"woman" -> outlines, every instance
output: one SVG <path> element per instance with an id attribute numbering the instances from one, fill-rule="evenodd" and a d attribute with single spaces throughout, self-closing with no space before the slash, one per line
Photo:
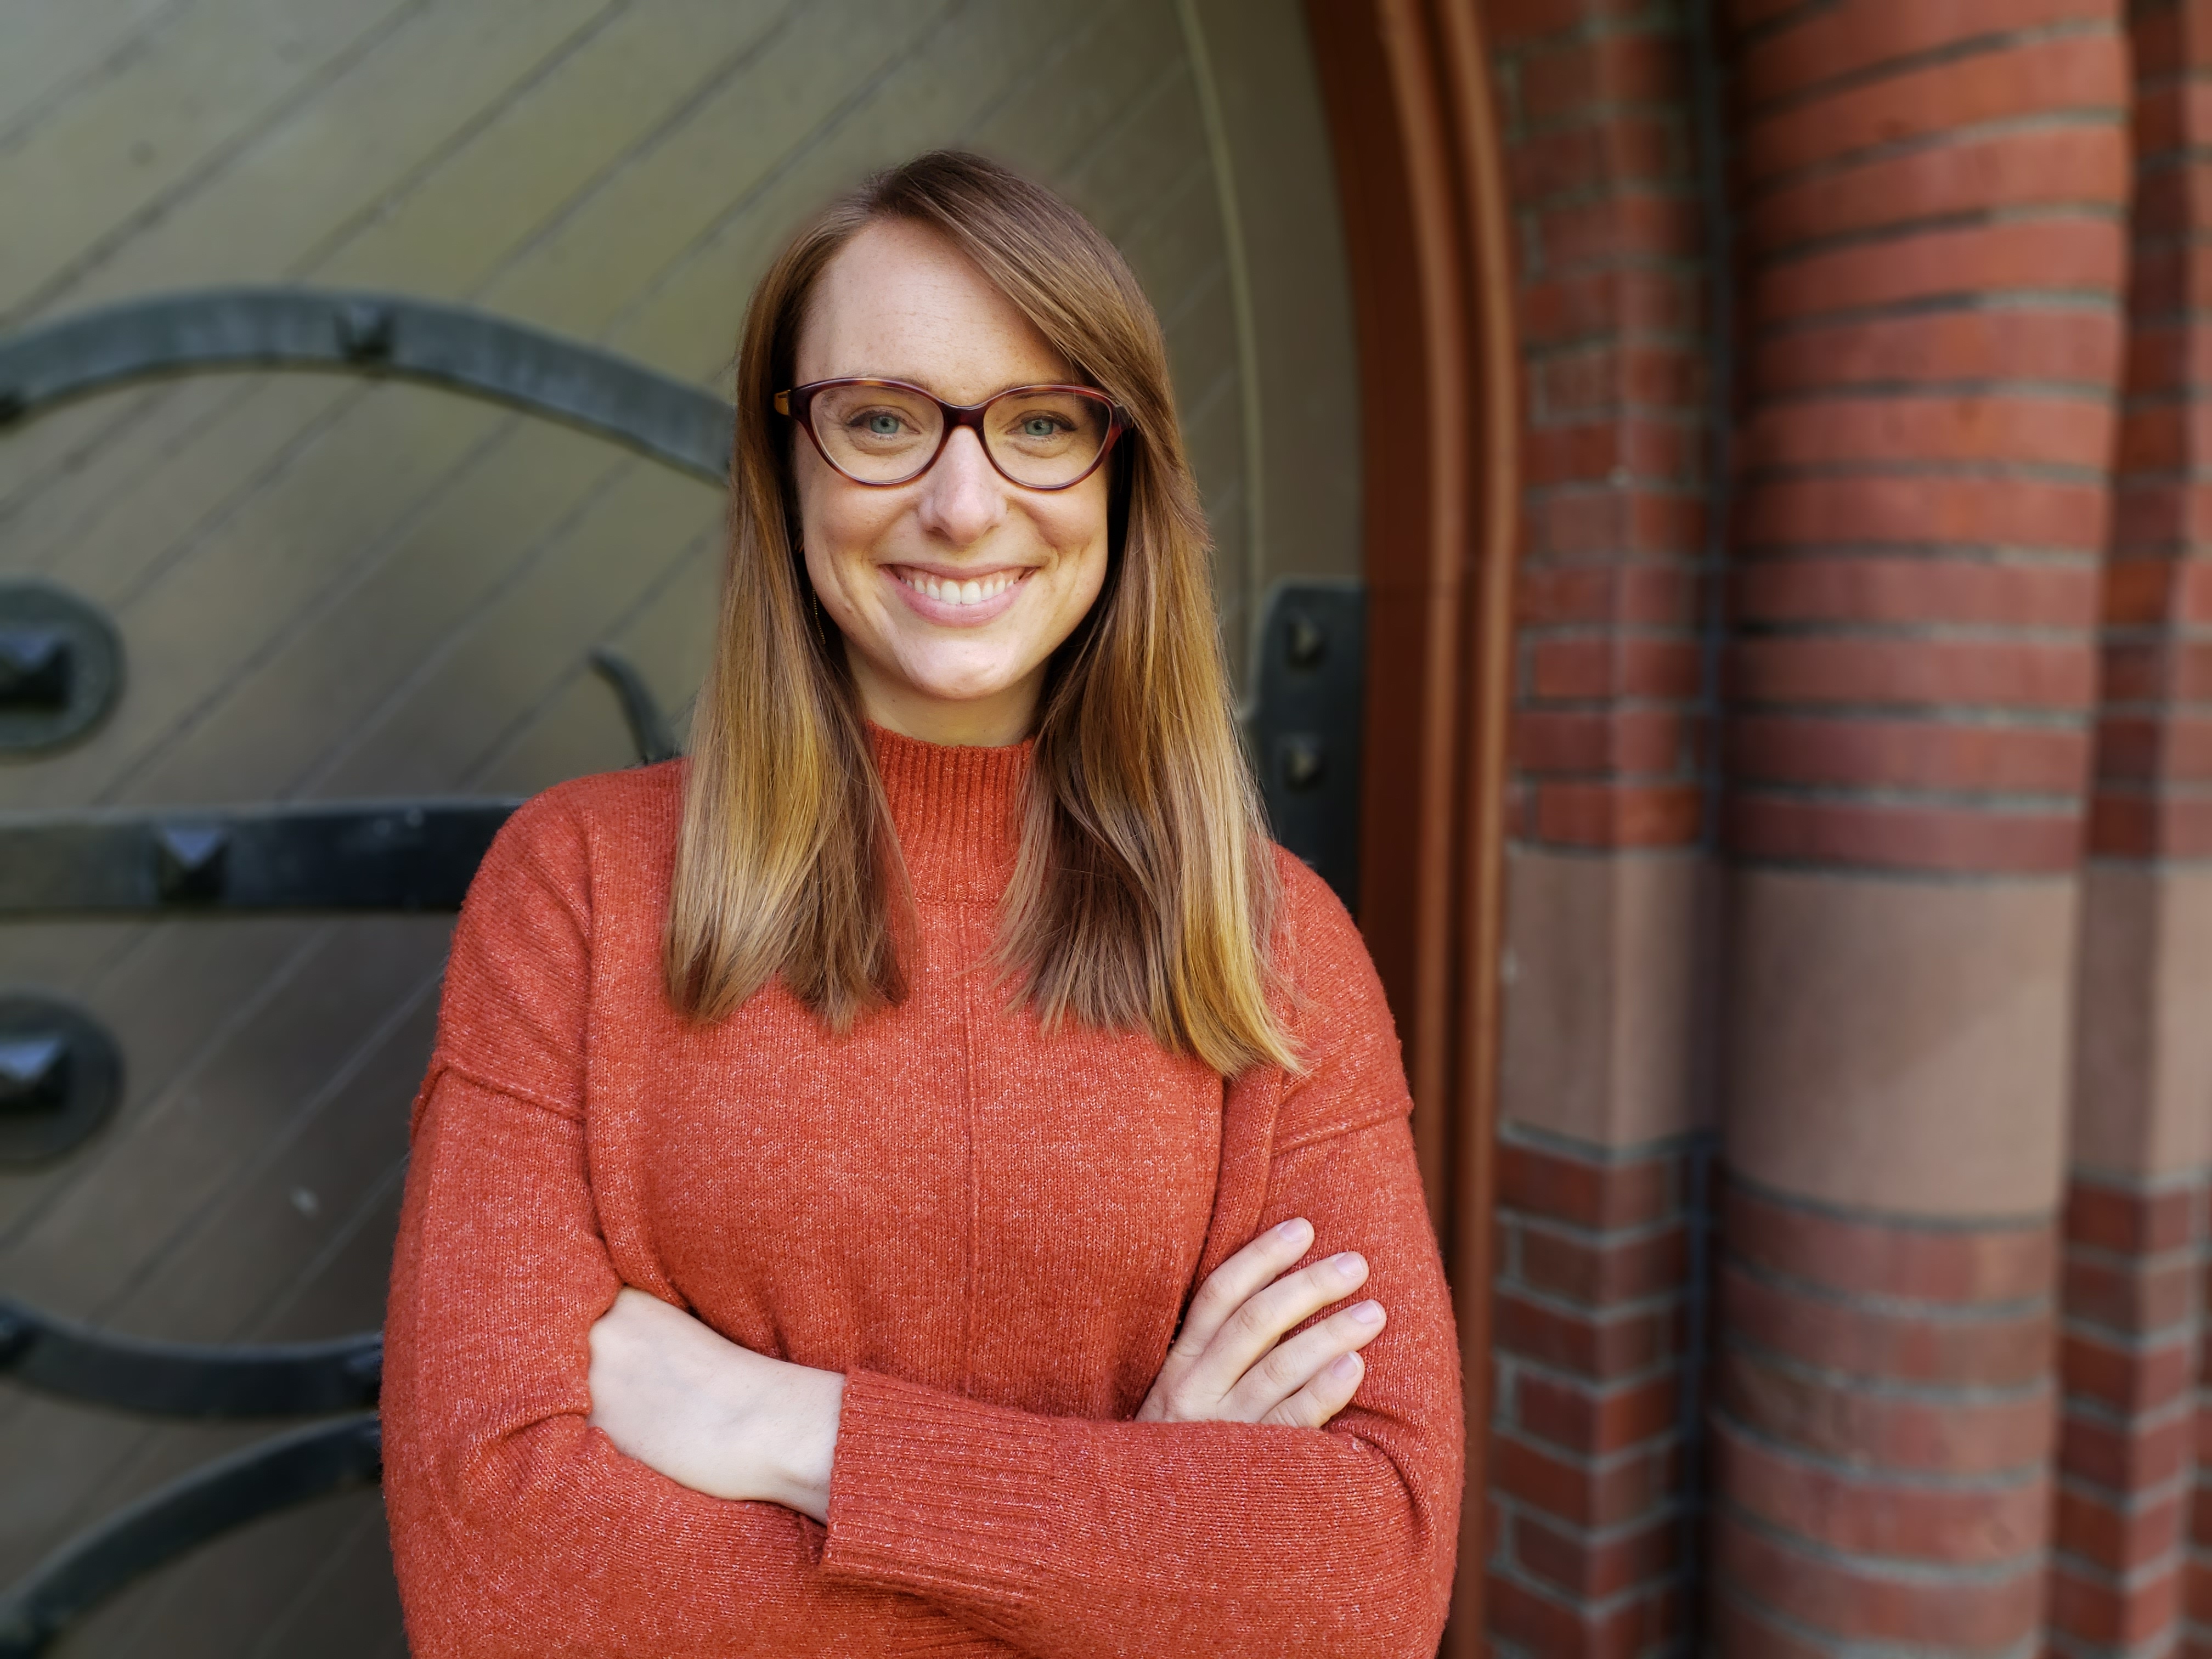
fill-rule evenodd
<path id="1" fill-rule="evenodd" d="M 974 156 L 938 153 L 877 179 L 799 234 L 754 295 L 739 359 L 732 546 L 717 646 L 686 762 L 577 781 L 526 805 L 487 856 L 457 928 L 394 1265 L 385 1402 L 387 1504 L 410 1638 L 417 1655 L 1425 1654 L 1434 1650 L 1449 1585 L 1462 1457 L 1455 1340 L 1412 1153 L 1398 1050 L 1377 983 L 1350 920 L 1316 878 L 1266 843 L 1237 748 L 1208 591 L 1203 525 L 1176 425 L 1158 325 L 1111 244 L 1057 198 Z"/>

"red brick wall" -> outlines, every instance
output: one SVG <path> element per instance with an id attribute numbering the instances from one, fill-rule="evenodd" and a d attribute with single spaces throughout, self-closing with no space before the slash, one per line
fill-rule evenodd
<path id="1" fill-rule="evenodd" d="M 1685 857 L 1701 836 L 1701 769 L 1711 697 L 1701 620 L 1709 605 L 1709 307 L 1705 219 L 1683 13 L 1605 0 L 1486 0 L 1482 8 L 1511 199 L 1524 375 L 1523 532 L 1512 712 L 1509 833 L 1522 852 L 1627 858 Z M 1683 1137 L 1624 1148 L 1508 1125 L 1500 1142 L 1491 1530 L 1487 1571 L 1489 1633 L 1500 1658 L 1679 1651 L 1691 1611 L 1685 1572 L 1693 1540 L 1684 1437 L 1690 1146 Z M 1543 942 L 1563 961 L 1609 947 L 1579 937 Z M 1536 1069 L 1559 1077 L 1574 1061 L 1554 1053 Z"/>
<path id="2" fill-rule="evenodd" d="M 1701 567 L 1706 540 L 1706 368 L 1705 236 L 1681 19 L 1666 8 L 1623 9 L 1599 0 L 1497 0 L 1486 8 L 1521 266 L 1526 411 L 1523 568 L 1513 736 L 1514 836 L 1523 843 L 1593 849 L 1693 843 L 1698 830 L 1698 753 L 1703 689 L 1699 631 Z"/>
<path id="3" fill-rule="evenodd" d="M 1729 830 L 1736 850 L 1762 861 L 1979 872 L 2063 871 L 2076 863 L 2094 675 L 2098 563 L 2105 539 L 2125 186 L 2123 52 L 2106 0 L 1965 0 L 1942 6 L 1871 0 L 1796 7 L 1741 0 L 1736 154 L 1744 261 L 1745 414 L 1732 596 L 1737 634 L 1730 660 Z"/>
<path id="4" fill-rule="evenodd" d="M 1506 1656 L 1627 1655 L 1663 1649 L 1682 1632 L 1686 1607 L 1683 1392 L 1690 1232 L 1688 1146 L 1609 1159 L 1571 1145 L 1511 1133 L 1501 1143 L 1493 1322 L 1496 1418 L 1491 1450 L 1492 1544 L 1489 1605 L 1495 1651 Z"/>
<path id="5" fill-rule="evenodd" d="M 2132 1654 L 2154 1647 L 2170 1652 L 2180 1613 L 2182 1548 L 2186 1531 L 2195 1423 L 2198 1279 L 2202 1194 L 2195 1181 L 2161 1191 L 2076 1176 L 2066 1212 L 2061 1367 L 2064 1403 L 2057 1451 L 2049 1622 L 2054 1655 Z"/>

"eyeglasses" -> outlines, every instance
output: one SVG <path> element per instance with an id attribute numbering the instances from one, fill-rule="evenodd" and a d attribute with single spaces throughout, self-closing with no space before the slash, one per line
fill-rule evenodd
<path id="1" fill-rule="evenodd" d="M 775 395 L 774 408 L 799 422 L 824 460 L 844 477 L 865 486 L 888 487 L 910 483 L 934 465 L 957 428 L 973 428 L 991 465 L 1008 480 L 1024 488 L 1048 491 L 1068 489 L 1091 475 L 1106 458 L 1127 423 L 1123 411 L 1109 396 L 1093 388 L 1059 384 L 1012 387 L 975 405 L 953 404 L 908 383 L 877 379 L 835 379 L 805 384 Z"/>

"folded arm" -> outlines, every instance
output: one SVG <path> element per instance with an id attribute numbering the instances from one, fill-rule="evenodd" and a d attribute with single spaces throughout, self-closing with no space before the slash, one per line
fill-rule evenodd
<path id="1" fill-rule="evenodd" d="M 621 1288 L 592 1216 L 580 1123 L 558 1110 L 445 1070 L 434 1085 L 418 1127 L 394 1268 L 383 1403 L 386 1498 L 412 1651 L 425 1659 L 508 1654 L 842 1656 L 882 1651 L 1003 1652 L 946 1613 L 883 1587 L 828 1583 L 820 1567 L 821 1528 L 775 1504 L 725 1501 L 690 1491 L 621 1453 L 588 1422 L 588 1331 Z"/>

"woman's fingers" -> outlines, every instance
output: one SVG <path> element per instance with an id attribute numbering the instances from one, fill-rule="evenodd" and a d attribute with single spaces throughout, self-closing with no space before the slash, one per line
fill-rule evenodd
<path id="1" fill-rule="evenodd" d="M 1203 1396 L 1227 1396 L 1254 1366 L 1261 1363 L 1286 1332 L 1317 1311 L 1352 1294 L 1365 1280 L 1369 1269 L 1364 1259 L 1355 1252 L 1342 1252 L 1282 1278 L 1249 1296 L 1221 1327 L 1186 1379 L 1188 1387 Z"/>
<path id="2" fill-rule="evenodd" d="M 1204 1353 L 1223 1326 L 1251 1297 L 1273 1282 L 1310 1247 L 1314 1229 L 1304 1218 L 1293 1218 L 1266 1231 L 1226 1260 L 1211 1274 L 1193 1301 L 1170 1352 L 1173 1356 L 1193 1361 Z"/>
<path id="3" fill-rule="evenodd" d="M 1357 1352 L 1343 1354 L 1328 1364 L 1304 1387 L 1267 1413 L 1260 1421 L 1280 1425 L 1312 1428 L 1322 1428 L 1350 1402 L 1364 1374 L 1364 1361 Z"/>
<path id="4" fill-rule="evenodd" d="M 1284 1420 L 1273 1414 L 1324 1376 L 1335 1361 L 1355 1353 L 1382 1332 L 1386 1322 L 1382 1304 L 1370 1298 L 1343 1310 L 1278 1345 L 1243 1374 L 1224 1403 L 1231 1419 L 1255 1422 Z M 1329 1407 L 1329 1415 L 1341 1407 L 1342 1401 Z M 1351 1372 L 1356 1387 L 1358 1366 Z"/>

